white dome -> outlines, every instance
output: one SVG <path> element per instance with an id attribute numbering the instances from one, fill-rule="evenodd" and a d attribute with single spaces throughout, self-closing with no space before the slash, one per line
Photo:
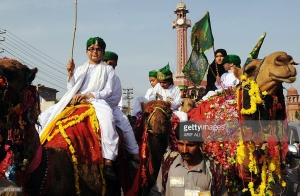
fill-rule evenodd
<path id="1" fill-rule="evenodd" d="M 177 5 L 176 11 L 177 10 L 186 10 L 186 6 L 184 2 L 180 1 Z"/>

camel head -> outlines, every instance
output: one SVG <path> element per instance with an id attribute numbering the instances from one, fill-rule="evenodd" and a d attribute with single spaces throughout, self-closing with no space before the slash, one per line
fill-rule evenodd
<path id="1" fill-rule="evenodd" d="M 170 109 L 171 105 L 169 102 L 167 102 L 159 100 L 154 100 L 147 103 L 142 103 L 142 107 L 143 113 L 145 116 L 147 120 L 148 124 L 148 129 L 152 131 L 155 135 L 160 136 L 166 136 L 168 133 L 170 126 L 170 119 L 172 114 L 172 110 Z"/>
<path id="2" fill-rule="evenodd" d="M 8 83 L 8 88 L 14 89 L 15 91 L 19 91 L 25 87 L 31 84 L 32 82 L 35 78 L 37 72 L 37 68 L 30 69 L 25 65 L 14 59 L 0 59 L 0 70 L 1 68 L 0 74 L 3 74 L 6 79 Z"/>
<path id="3" fill-rule="evenodd" d="M 296 64 L 291 56 L 284 52 L 274 52 L 266 57 L 262 60 L 255 59 L 250 62 L 246 67 L 244 71 L 244 75 L 248 78 L 255 79 L 261 91 L 265 91 L 272 95 L 277 92 L 279 88 L 282 88 L 282 83 L 284 82 L 289 83 L 293 83 L 296 79 L 296 74 L 297 74 L 295 66 Z M 240 69 L 235 67 L 233 71 L 235 76 L 240 80 L 243 73 L 243 68 Z"/>
<path id="4" fill-rule="evenodd" d="M 195 102 L 195 101 L 189 98 L 183 98 L 182 101 L 181 111 L 183 112 L 187 112 L 186 113 L 190 111 L 192 108 L 196 107 Z"/>
<path id="5" fill-rule="evenodd" d="M 35 86 L 32 86 L 31 83 L 34 79 L 37 72 L 37 68 L 30 69 L 25 65 L 13 59 L 0 59 L 0 150 L 0 154 L 4 156 L 7 152 L 4 148 L 5 144 L 9 143 L 11 149 L 16 150 L 22 150 L 22 146 L 28 144 L 32 143 L 32 136 L 37 133 L 35 129 L 35 125 L 39 111 L 39 97 Z M 18 156 L 20 162 L 23 156 Z M 27 149 L 28 152 L 34 149 Z M 0 162 L 3 158 L 0 155 Z M 31 157 L 25 158 L 30 160 Z"/>

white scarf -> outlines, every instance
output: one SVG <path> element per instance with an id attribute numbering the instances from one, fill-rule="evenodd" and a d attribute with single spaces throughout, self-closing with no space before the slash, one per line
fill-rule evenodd
<path id="1" fill-rule="evenodd" d="M 89 61 L 87 61 L 83 66 L 82 72 L 79 76 L 74 86 L 69 90 L 67 92 L 55 106 L 45 126 L 41 132 L 40 131 L 40 135 L 42 134 L 44 130 L 53 119 L 65 108 L 72 99 L 75 94 L 77 93 L 81 86 L 84 80 L 89 67 Z M 103 89 L 107 79 L 107 74 L 106 74 L 108 66 L 102 61 L 96 66 L 96 67 L 91 79 L 89 82 L 87 89 L 86 89 L 80 94 L 88 94 L 96 90 L 100 90 Z"/>

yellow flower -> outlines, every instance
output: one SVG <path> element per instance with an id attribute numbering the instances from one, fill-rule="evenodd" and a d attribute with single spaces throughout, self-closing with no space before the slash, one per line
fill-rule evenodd
<path id="1" fill-rule="evenodd" d="M 248 78 L 244 75 L 242 75 L 241 78 L 242 81 L 244 81 Z"/>
<path id="2" fill-rule="evenodd" d="M 286 182 L 284 181 L 282 181 L 281 185 L 283 186 L 281 187 L 286 187 Z"/>
<path id="3" fill-rule="evenodd" d="M 268 94 L 265 90 L 264 92 L 263 90 L 262 95 L 264 95 L 264 96 Z"/>
<path id="4" fill-rule="evenodd" d="M 245 188 L 241 191 L 244 192 L 248 191 L 248 188 Z"/>

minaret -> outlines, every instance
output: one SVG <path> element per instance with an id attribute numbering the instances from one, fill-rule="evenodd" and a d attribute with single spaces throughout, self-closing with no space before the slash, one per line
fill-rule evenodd
<path id="1" fill-rule="evenodd" d="M 183 85 L 188 86 L 192 85 L 188 82 L 187 78 L 186 80 L 183 73 L 182 72 L 183 69 L 188 60 L 187 41 L 187 28 L 192 26 L 191 25 L 191 20 L 186 18 L 186 14 L 189 13 L 184 2 L 180 1 L 177 6 L 176 10 L 174 12 L 177 16 L 176 21 L 175 19 L 172 23 L 173 29 L 176 28 L 177 34 L 177 67 L 176 72 L 174 75 L 174 84 L 178 86 L 179 85 Z"/>
<path id="2" fill-rule="evenodd" d="M 292 87 L 291 87 L 287 90 L 286 103 L 287 107 L 286 112 L 287 110 L 287 115 L 288 119 L 290 122 L 299 121 L 299 120 L 295 118 L 295 116 L 296 110 L 300 115 L 300 102 L 298 92 L 296 88 Z"/>

